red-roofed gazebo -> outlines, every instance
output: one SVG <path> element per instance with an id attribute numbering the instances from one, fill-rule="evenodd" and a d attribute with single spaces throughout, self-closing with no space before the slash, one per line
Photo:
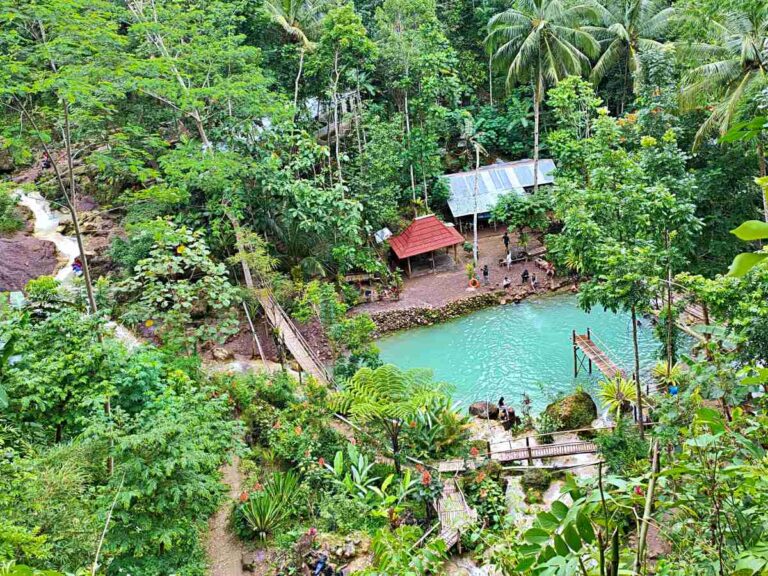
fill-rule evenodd
<path id="1" fill-rule="evenodd" d="M 403 233 L 389 239 L 391 248 L 399 260 L 406 260 L 408 274 L 411 275 L 411 267 L 410 258 L 418 255 L 432 253 L 432 265 L 434 270 L 434 251 L 453 246 L 454 250 L 454 260 L 457 261 L 456 245 L 464 243 L 464 237 L 452 226 L 448 225 L 437 219 L 435 215 L 429 215 L 416 218 Z"/>

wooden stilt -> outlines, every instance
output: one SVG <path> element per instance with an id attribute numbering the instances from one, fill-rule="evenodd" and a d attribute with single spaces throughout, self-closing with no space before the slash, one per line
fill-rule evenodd
<path id="1" fill-rule="evenodd" d="M 430 252 L 432 267 L 433 274 L 435 271 L 436 273 L 436 267 L 434 254 L 434 250 Z"/>
<path id="2" fill-rule="evenodd" d="M 591 376 L 592 372 L 592 361 L 590 357 L 588 357 L 588 372 Z M 590 341 L 591 341 L 591 333 L 590 328 L 587 328 L 587 336 Z"/>
<path id="3" fill-rule="evenodd" d="M 574 330 L 572 331 L 573 353 L 574 379 L 578 376 L 578 347 L 576 343 L 576 331 Z"/>
<path id="4" fill-rule="evenodd" d="M 409 277 L 410 277 L 412 273 L 411 266 L 411 260 L 409 256 L 407 259 L 407 273 Z"/>

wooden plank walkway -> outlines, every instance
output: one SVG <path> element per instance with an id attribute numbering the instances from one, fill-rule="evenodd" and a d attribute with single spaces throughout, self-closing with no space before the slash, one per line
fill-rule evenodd
<path id="1" fill-rule="evenodd" d="M 310 347 L 290 318 L 273 296 L 264 289 L 258 292 L 258 299 L 269 321 L 282 337 L 286 347 L 304 372 L 308 373 L 321 383 L 328 385 L 333 383 L 332 376 L 328 373 L 320 360 Z"/>
<path id="2" fill-rule="evenodd" d="M 565 442 L 526 447 L 512 447 L 512 441 L 503 441 L 491 444 L 490 459 L 502 463 L 506 463 L 582 454 L 592 454 L 597 452 L 597 445 L 590 441 Z M 483 459 L 455 459 L 437 463 L 438 471 L 445 473 L 456 473 L 477 468 L 483 463 Z"/>
<path id="3" fill-rule="evenodd" d="M 441 528 L 439 538 L 444 541 L 448 550 L 459 541 L 462 529 L 476 521 L 477 517 L 477 512 L 469 506 L 455 479 L 445 481 L 442 494 L 437 503 L 437 510 Z"/>
<path id="4" fill-rule="evenodd" d="M 573 337 L 573 342 L 574 346 L 580 349 L 583 353 L 597 368 L 601 372 L 608 378 L 613 378 L 617 376 L 626 377 L 624 371 L 616 365 L 610 357 L 591 339 L 590 334 L 579 335 L 574 332 Z"/>

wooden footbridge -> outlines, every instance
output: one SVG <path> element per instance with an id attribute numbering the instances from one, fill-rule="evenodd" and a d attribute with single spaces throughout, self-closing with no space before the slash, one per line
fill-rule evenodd
<path id="1" fill-rule="evenodd" d="M 444 483 L 443 491 L 436 505 L 441 531 L 439 536 L 445 543 L 448 550 L 459 541 L 462 530 L 477 521 L 477 512 L 469 506 L 455 478 L 452 478 Z"/>
<path id="2" fill-rule="evenodd" d="M 275 328 L 282 338 L 286 347 L 304 372 L 308 373 L 321 383 L 328 385 L 333 384 L 333 377 L 316 354 L 311 348 L 291 319 L 269 291 L 261 289 L 258 293 L 258 299 L 271 325 Z"/>
<path id="3" fill-rule="evenodd" d="M 515 446 L 511 440 L 506 440 L 490 444 L 489 459 L 504 464 L 509 464 L 517 462 L 527 462 L 529 466 L 534 467 L 534 461 L 548 458 L 597 453 L 597 445 L 590 441 L 578 441 L 536 445 L 531 445 L 527 437 L 525 447 Z M 458 473 L 479 467 L 487 461 L 483 458 L 449 460 L 438 463 L 438 470 L 442 473 Z"/>

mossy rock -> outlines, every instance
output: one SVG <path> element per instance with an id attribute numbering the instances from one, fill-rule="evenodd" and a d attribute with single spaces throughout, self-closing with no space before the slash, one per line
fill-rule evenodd
<path id="1" fill-rule="evenodd" d="M 543 469 L 533 468 L 524 472 L 520 480 L 521 486 L 527 491 L 535 490 L 542 493 L 548 489 L 552 480 L 552 476 L 550 472 Z"/>
<path id="2" fill-rule="evenodd" d="M 597 406 L 589 394 L 583 390 L 557 400 L 549 405 L 548 405 L 544 412 L 561 422 L 561 426 L 558 430 L 571 430 L 589 427 L 593 421 L 597 418 Z"/>

